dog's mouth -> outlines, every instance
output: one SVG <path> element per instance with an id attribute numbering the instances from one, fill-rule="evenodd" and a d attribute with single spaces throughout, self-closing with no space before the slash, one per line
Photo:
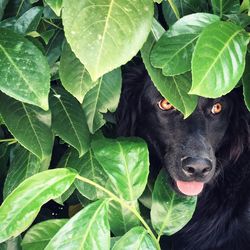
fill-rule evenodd
<path id="1" fill-rule="evenodd" d="M 202 182 L 192 181 L 188 182 L 184 181 L 176 180 L 175 181 L 176 186 L 181 193 L 188 196 L 195 196 L 201 193 L 204 187 L 204 183 Z"/>

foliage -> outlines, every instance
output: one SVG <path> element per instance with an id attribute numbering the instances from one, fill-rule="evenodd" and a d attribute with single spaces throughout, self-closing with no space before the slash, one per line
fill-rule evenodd
<path id="1" fill-rule="evenodd" d="M 246 106 L 250 109 L 249 60 L 249 40 L 250 8 L 249 1 L 227 0 L 212 1 L 206 0 L 125 0 L 121 1 L 109 0 L 100 1 L 94 0 L 0 0 L 0 174 L 1 205 L 0 210 L 0 249 L 103 249 L 160 249 L 160 239 L 165 235 L 172 235 L 183 227 L 191 218 L 196 206 L 196 197 L 181 197 L 168 185 L 164 170 L 160 172 L 153 186 L 148 179 L 149 171 L 149 158 L 147 146 L 143 140 L 136 138 L 105 138 L 102 133 L 103 126 L 112 127 L 115 122 L 112 114 L 116 109 L 120 98 L 122 78 L 121 67 L 139 53 L 156 88 L 186 118 L 194 111 L 199 96 L 215 98 L 226 94 L 242 84 Z M 66 206 L 69 212 L 68 219 L 48 219 L 38 216 L 51 199 Z"/>

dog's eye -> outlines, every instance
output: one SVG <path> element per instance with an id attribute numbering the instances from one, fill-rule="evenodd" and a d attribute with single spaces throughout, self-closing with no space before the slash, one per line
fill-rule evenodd
<path id="1" fill-rule="evenodd" d="M 173 105 L 168 102 L 168 100 L 164 99 L 158 102 L 158 104 L 159 108 L 163 110 L 170 110 L 174 108 Z"/>
<path id="2" fill-rule="evenodd" d="M 217 114 L 221 112 L 222 111 L 222 107 L 221 103 L 215 103 L 212 108 L 211 112 L 213 113 L 211 114 Z"/>

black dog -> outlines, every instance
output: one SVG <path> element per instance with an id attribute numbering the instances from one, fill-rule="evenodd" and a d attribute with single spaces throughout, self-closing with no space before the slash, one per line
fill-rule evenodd
<path id="1" fill-rule="evenodd" d="M 159 172 L 159 166 L 166 168 L 173 188 L 182 195 L 199 195 L 197 207 L 192 220 L 180 231 L 167 239 L 167 243 L 162 241 L 162 248 L 178 250 L 250 250 L 250 158 L 248 146 L 249 142 L 249 126 L 247 118 L 248 113 L 242 100 L 241 89 L 237 89 L 223 97 L 216 99 L 199 98 L 198 106 L 190 117 L 183 119 L 183 115 L 172 107 L 161 95 L 154 86 L 142 64 L 137 64 L 125 69 L 123 73 L 123 87 L 119 106 L 117 110 L 118 136 L 138 136 L 144 138 L 148 144 L 150 155 L 150 170 L 153 174 Z"/>

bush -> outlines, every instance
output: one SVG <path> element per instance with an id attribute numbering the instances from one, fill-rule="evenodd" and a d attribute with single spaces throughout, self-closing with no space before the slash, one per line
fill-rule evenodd
<path id="1" fill-rule="evenodd" d="M 161 94 L 186 118 L 194 111 L 199 96 L 217 98 L 242 85 L 246 105 L 250 110 L 249 59 L 249 1 L 225 0 L 218 1 L 174 0 L 163 1 L 141 0 L 104 1 L 92 0 L 37 0 L 1 0 L 0 5 L 0 97 L 1 130 L 0 159 L 3 204 L 0 208 L 0 249 L 40 249 L 160 249 L 159 241 L 163 235 L 172 235 L 183 227 L 190 219 L 195 209 L 196 197 L 180 197 L 169 188 L 165 180 L 164 169 L 160 172 L 154 184 L 148 180 L 149 168 L 149 158 L 146 143 L 140 139 L 130 138 L 107 139 L 102 134 L 103 125 L 115 123 L 112 114 L 118 105 L 122 80 L 120 67 L 137 55 L 139 51 L 150 77 Z M 42 206 L 52 199 L 68 206 L 79 202 L 83 208 L 68 219 L 35 220 Z"/>

